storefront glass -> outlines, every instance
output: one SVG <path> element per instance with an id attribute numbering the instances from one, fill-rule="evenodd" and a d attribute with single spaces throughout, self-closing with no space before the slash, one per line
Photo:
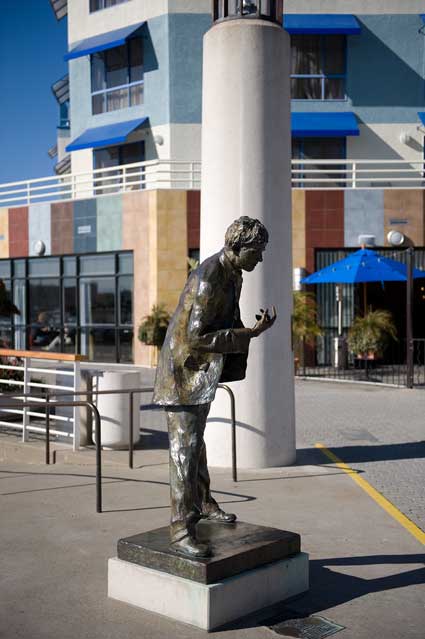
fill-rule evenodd
<path id="1" fill-rule="evenodd" d="M 3 348 L 44 350 L 56 352 L 81 353 L 93 360 L 109 362 L 132 362 L 133 322 L 132 312 L 133 266 L 133 256 L 131 252 L 122 252 L 56 257 L 29 258 L 16 260 L 0 260 L 0 278 L 14 303 L 22 314 L 11 317 L 0 317 L 0 342 Z"/>

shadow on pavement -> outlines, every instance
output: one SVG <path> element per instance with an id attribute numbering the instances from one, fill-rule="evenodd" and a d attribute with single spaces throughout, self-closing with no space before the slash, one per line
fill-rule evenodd
<path id="1" fill-rule="evenodd" d="M 425 441 L 411 442 L 392 444 L 374 445 L 334 446 L 328 448 L 340 459 L 346 463 L 351 463 L 374 462 L 392 460 L 425 458 Z M 332 464 L 336 463 L 328 459 L 318 448 L 298 449 L 297 454 L 296 465 L 313 465 Z"/>
<path id="2" fill-rule="evenodd" d="M 144 428 L 140 428 L 140 438 L 138 442 L 135 447 L 135 449 L 153 450 L 159 450 L 157 449 L 166 450 L 169 448 L 169 442 L 168 431 L 163 432 L 155 429 Z"/>
<path id="3" fill-rule="evenodd" d="M 361 578 L 356 576 L 335 571 L 331 567 L 369 566 L 378 565 L 398 565 L 404 569 L 406 565 L 415 564 L 425 564 L 425 554 L 415 554 L 411 555 L 380 555 L 319 559 L 310 561 L 310 588 L 309 592 L 284 604 L 277 605 L 264 612 L 225 626 L 226 629 L 239 629 L 263 626 L 271 626 L 293 618 L 304 618 L 314 614 L 323 612 L 340 605 L 372 593 L 416 585 L 423 585 L 425 578 L 425 567 L 414 569 L 377 578 Z"/>
<path id="4" fill-rule="evenodd" d="M 12 476 L 11 479 L 15 479 L 18 475 L 27 476 L 64 477 L 83 478 L 89 478 L 94 481 L 86 483 L 38 488 L 33 488 L 9 492 L 0 493 L 1 496 L 17 495 L 19 494 L 43 492 L 72 489 L 77 489 L 95 484 L 95 475 L 75 473 L 12 471 L 7 470 L 0 470 L 0 475 Z M 169 483 L 161 481 L 102 475 L 102 484 L 106 486 L 113 483 L 123 483 L 128 482 L 144 484 L 149 484 L 169 487 Z M 213 489 L 212 494 L 221 496 L 234 498 L 236 499 L 227 499 L 224 503 L 238 503 L 258 500 L 255 496 Z M 168 508 L 168 506 L 152 506 L 147 509 L 157 509 Z M 104 509 L 103 512 L 117 512 L 121 509 L 115 510 Z M 143 510 L 147 508 L 141 507 L 127 510 Z"/>

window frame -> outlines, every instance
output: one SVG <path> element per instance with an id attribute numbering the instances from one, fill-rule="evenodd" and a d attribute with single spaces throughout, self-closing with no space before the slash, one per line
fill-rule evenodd
<path id="1" fill-rule="evenodd" d="M 305 150 L 305 144 L 315 139 L 325 140 L 329 139 L 333 140 L 338 139 L 340 142 L 340 148 L 342 157 L 338 158 L 334 157 L 328 159 L 336 159 L 347 160 L 347 136 L 329 137 L 330 138 L 325 137 L 307 137 L 293 138 L 292 143 L 291 158 L 300 160 L 311 159 L 310 157 L 306 157 Z M 321 187 L 319 182 L 316 186 L 314 183 L 305 183 L 305 173 L 300 173 L 296 179 L 297 181 L 293 188 L 313 188 L 317 186 Z M 295 157 L 293 152 L 295 144 L 299 144 L 299 158 Z M 337 182 L 335 183 L 338 188 L 345 188 L 347 182 Z M 336 176 L 341 179 L 346 179 L 342 173 Z M 329 158 L 322 158 L 316 157 L 315 160 L 325 160 Z M 324 173 L 326 170 L 326 165 L 322 165 Z"/>
<path id="2" fill-rule="evenodd" d="M 295 98 L 291 96 L 291 100 L 297 102 L 313 101 L 320 102 L 342 102 L 347 101 L 348 98 L 346 90 L 347 82 L 347 38 L 346 34 L 297 34 L 297 36 L 308 35 L 315 35 L 319 37 L 320 60 L 322 68 L 325 69 L 326 57 L 326 44 L 325 39 L 338 35 L 342 36 L 344 39 L 344 72 L 339 74 L 328 74 L 324 72 L 321 74 L 290 74 L 290 80 L 297 79 L 316 79 L 320 80 L 321 92 L 321 98 Z M 325 98 L 325 86 L 326 80 L 331 80 L 334 79 L 343 79 L 343 89 L 344 97 L 336 98 Z M 291 62 L 292 60 L 292 46 L 293 36 L 291 36 Z M 292 86 L 291 88 L 291 95 L 292 93 Z"/>
<path id="3" fill-rule="evenodd" d="M 96 8 L 92 8 L 92 0 L 89 0 L 89 12 L 90 14 L 95 13 L 98 11 L 102 11 L 111 8 L 129 1 L 130 0 L 115 0 L 112 5 L 106 6 L 105 5 L 105 0 L 94 0 L 96 3 L 104 6 L 99 6 Z"/>
<path id="4" fill-rule="evenodd" d="M 65 329 L 73 329 L 75 336 L 75 347 L 77 352 L 81 352 L 84 332 L 92 330 L 104 330 L 113 331 L 115 335 L 115 359 L 110 363 L 129 362 L 128 358 L 123 358 L 121 346 L 121 335 L 131 333 L 134 341 L 135 336 L 134 294 L 131 299 L 132 313 L 132 323 L 121 323 L 121 312 L 119 290 L 119 281 L 123 276 L 133 278 L 133 284 L 132 291 L 134 291 L 134 252 L 126 250 L 94 252 L 92 253 L 75 253 L 59 255 L 49 255 L 41 257 L 31 256 L 20 258 L 4 258 L 0 260 L 1 265 L 9 265 L 9 274 L 3 274 L 0 279 L 10 284 L 10 296 L 14 303 L 18 303 L 17 294 L 22 296 L 21 315 L 13 315 L 4 319 L 0 324 L 0 332 L 8 332 L 10 339 L 10 347 L 16 349 L 30 349 L 29 338 L 35 322 L 30 320 L 30 284 L 32 280 L 57 280 L 59 284 L 59 303 L 60 323 L 56 326 L 60 339 L 60 351 L 65 353 Z M 100 280 L 106 278 L 114 278 L 114 323 L 82 323 L 80 309 L 80 285 L 83 280 L 89 278 L 94 278 Z M 87 257 L 106 257 L 113 256 L 113 265 L 110 272 L 97 273 L 81 272 L 81 262 Z M 76 321 L 65 321 L 65 281 L 73 281 L 75 285 Z M 57 273 L 49 275 L 30 274 L 30 264 L 51 258 L 59 258 L 59 269 Z M 75 264 L 75 270 L 73 274 L 65 269 L 65 261 Z M 121 269 L 121 261 L 123 257 L 127 258 L 127 266 L 125 270 Z M 22 270 L 18 270 L 17 266 L 23 266 Z"/>
<path id="5" fill-rule="evenodd" d="M 112 48 L 126 47 L 127 68 L 126 69 L 126 83 L 112 87 L 107 88 L 107 67 L 103 59 L 103 89 L 93 91 L 93 60 L 95 56 L 104 56 L 110 49 L 90 54 L 90 61 L 91 107 L 91 115 L 99 115 L 105 113 L 116 111 L 134 106 L 139 106 L 144 103 L 144 61 L 143 40 L 141 36 L 137 36 L 132 38 L 128 38 L 124 45 Z M 130 42 L 135 40 L 139 41 L 142 52 L 142 80 L 131 81 L 131 47 Z M 107 98 L 108 94 L 123 90 L 127 89 L 127 104 L 116 109 L 107 110 Z M 141 102 L 131 105 L 131 89 L 137 86 L 142 86 L 141 97 Z M 103 107 L 101 111 L 94 112 L 93 101 L 94 96 L 103 96 Z"/>

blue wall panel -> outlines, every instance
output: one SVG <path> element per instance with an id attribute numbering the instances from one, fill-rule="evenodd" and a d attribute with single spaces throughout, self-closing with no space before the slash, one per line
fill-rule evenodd
<path id="1" fill-rule="evenodd" d="M 88 200 L 77 200 L 74 204 L 74 250 L 76 253 L 95 252 L 96 250 L 97 221 L 96 214 L 96 199 L 90 199 Z"/>
<path id="2" fill-rule="evenodd" d="M 122 246 L 122 203 L 123 195 L 110 196 L 100 197 L 96 199 L 97 213 L 97 223 L 96 227 L 97 241 L 97 251 L 121 250 Z"/>
<path id="3" fill-rule="evenodd" d="M 344 245 L 348 247 L 359 246 L 358 241 L 359 234 L 367 234 L 374 235 L 376 239 L 376 245 L 384 245 L 384 191 L 379 189 L 345 190 L 345 197 L 344 220 Z"/>
<path id="4" fill-rule="evenodd" d="M 50 203 L 48 202 L 34 204 L 29 206 L 28 225 L 28 251 L 29 255 L 36 255 L 34 247 L 35 243 L 39 240 L 43 241 L 46 247 L 46 255 L 51 254 L 51 218 Z"/>
<path id="5" fill-rule="evenodd" d="M 201 123 L 202 111 L 202 63 L 203 37 L 206 31 L 211 27 L 212 19 L 209 14 L 169 14 L 170 56 L 170 122 L 175 123 Z"/>

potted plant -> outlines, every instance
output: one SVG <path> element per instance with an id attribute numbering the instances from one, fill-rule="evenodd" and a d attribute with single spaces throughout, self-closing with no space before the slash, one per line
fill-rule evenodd
<path id="1" fill-rule="evenodd" d="M 388 342 L 391 339 L 397 340 L 397 332 L 393 321 L 392 314 L 386 310 L 376 310 L 367 312 L 364 316 L 359 316 L 355 318 L 348 334 L 348 345 L 351 352 L 359 359 L 372 360 L 381 357 Z"/>
<path id="2" fill-rule="evenodd" d="M 314 345 L 315 339 L 322 334 L 322 330 L 317 322 L 317 315 L 318 313 L 316 300 L 313 293 L 302 291 L 294 291 L 293 294 L 292 335 L 294 351 L 295 373 L 296 375 L 300 361 L 304 365 L 305 351 L 305 344 Z"/>
<path id="3" fill-rule="evenodd" d="M 151 313 L 143 318 L 138 330 L 138 337 L 140 341 L 147 345 L 155 346 L 159 348 L 161 347 L 164 341 L 170 319 L 170 315 L 166 310 L 164 304 L 159 304 L 152 307 Z"/>

